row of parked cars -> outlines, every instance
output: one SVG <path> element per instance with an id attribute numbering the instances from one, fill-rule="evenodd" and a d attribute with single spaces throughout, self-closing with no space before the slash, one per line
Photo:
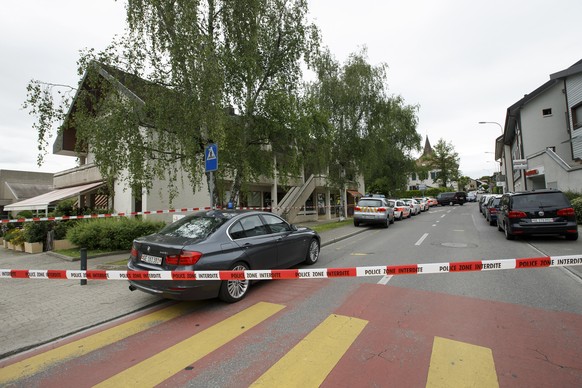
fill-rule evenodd
<path id="1" fill-rule="evenodd" d="M 362 224 L 378 224 L 386 228 L 397 220 L 402 220 L 422 213 L 426 211 L 432 206 L 438 205 L 436 199 L 429 197 L 393 199 L 388 199 L 381 195 L 369 195 L 361 198 L 358 202 L 354 209 L 353 222 L 356 227 Z"/>
<path id="2" fill-rule="evenodd" d="M 497 226 L 498 230 L 504 232 L 506 239 L 513 240 L 516 236 L 537 235 L 559 235 L 564 236 L 566 240 L 578 240 L 578 232 L 575 211 L 566 195 L 559 190 L 546 189 L 525 192 L 507 193 L 500 195 L 484 195 L 479 198 L 479 210 L 491 226 Z"/>

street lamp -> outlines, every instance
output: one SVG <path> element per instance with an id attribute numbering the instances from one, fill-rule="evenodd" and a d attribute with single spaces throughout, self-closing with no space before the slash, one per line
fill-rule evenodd
<path id="1" fill-rule="evenodd" d="M 499 126 L 502 134 L 503 134 L 503 127 L 497 122 L 484 121 L 480 121 L 479 124 L 495 124 Z"/>

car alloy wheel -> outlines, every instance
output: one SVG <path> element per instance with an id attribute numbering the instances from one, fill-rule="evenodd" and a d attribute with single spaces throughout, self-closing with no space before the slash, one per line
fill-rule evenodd
<path id="1" fill-rule="evenodd" d="M 219 293 L 219 299 L 228 303 L 232 303 L 237 302 L 241 300 L 246 296 L 249 286 L 249 280 L 228 280 L 222 282 Z M 237 263 L 230 269 L 233 271 L 244 271 L 249 270 L 248 266 L 243 263 Z"/>
<path id="2" fill-rule="evenodd" d="M 311 265 L 315 264 L 318 260 L 320 249 L 319 243 L 317 239 L 313 238 L 310 243 L 305 262 L 306 264 Z"/>

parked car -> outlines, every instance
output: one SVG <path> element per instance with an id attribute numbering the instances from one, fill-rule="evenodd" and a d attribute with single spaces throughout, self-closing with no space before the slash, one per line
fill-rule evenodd
<path id="1" fill-rule="evenodd" d="M 394 209 L 385 198 L 377 197 L 362 197 L 354 208 L 353 220 L 354 226 L 358 227 L 361 223 L 372 224 L 379 224 L 388 229 L 389 224 L 393 223 L 395 218 L 394 213 Z"/>
<path id="2" fill-rule="evenodd" d="M 420 203 L 414 199 L 410 198 L 403 198 L 402 201 L 403 201 L 410 206 L 412 215 L 417 215 L 421 213 L 421 210 Z"/>
<path id="3" fill-rule="evenodd" d="M 517 236 L 544 234 L 555 234 L 564 236 L 568 240 L 578 240 L 578 233 L 575 212 L 570 202 L 563 192 L 556 190 L 547 189 L 527 192 L 511 193 L 503 194 L 497 220 L 498 229 L 505 233 L 506 239 L 512 240 Z"/>
<path id="4" fill-rule="evenodd" d="M 437 199 L 438 204 L 442 206 L 449 205 L 455 205 L 453 204 L 463 205 L 466 201 L 466 192 L 444 192 L 438 194 Z"/>
<path id="5" fill-rule="evenodd" d="M 477 198 L 477 192 L 473 191 L 471 191 L 467 193 L 467 202 L 476 202 Z"/>
<path id="6" fill-rule="evenodd" d="M 401 200 L 394 200 L 395 204 L 394 210 L 395 214 L 395 219 L 400 220 L 411 217 L 411 211 L 410 206 L 403 201 Z"/>
<path id="7" fill-rule="evenodd" d="M 419 203 L 421 210 L 421 212 L 427 211 L 429 208 L 428 198 L 426 197 L 416 197 L 412 199 L 414 199 Z"/>
<path id="8" fill-rule="evenodd" d="M 485 217 L 487 221 L 492 226 L 497 225 L 497 214 L 499 210 L 500 205 L 501 195 L 494 195 L 489 198 L 485 207 Z"/>
<path id="9" fill-rule="evenodd" d="M 485 208 L 488 201 L 491 198 L 492 194 L 484 194 L 480 197 L 479 202 L 479 210 L 484 217 L 485 217 Z"/>
<path id="10" fill-rule="evenodd" d="M 427 197 L 428 199 L 429 208 L 430 207 L 437 206 L 438 204 L 438 200 L 437 202 L 436 198 L 431 197 Z"/>
<path id="11" fill-rule="evenodd" d="M 266 212 L 235 210 L 211 210 L 191 214 L 167 226 L 157 233 L 134 240 L 127 267 L 129 271 L 170 271 L 265 270 L 277 268 L 287 268 L 303 263 L 311 265 L 318 261 L 320 249 L 320 237 L 316 232 L 308 228 L 300 228 L 288 223 L 277 215 Z M 246 297 L 250 284 L 248 280 L 208 281 L 183 281 L 175 280 L 129 280 L 131 290 L 138 290 L 170 299 L 181 300 L 192 300 L 213 298 L 217 297 L 226 302 L 236 302 Z"/>

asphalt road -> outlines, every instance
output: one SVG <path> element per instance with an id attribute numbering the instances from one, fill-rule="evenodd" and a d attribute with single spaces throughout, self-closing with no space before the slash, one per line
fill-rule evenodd
<path id="1" fill-rule="evenodd" d="M 461 273 L 275 281 L 257 283 L 244 301 L 229 306 L 216 301 L 164 304 L 123 318 L 0 362 L 0 385 L 12 382 L 22 386 L 127 386 L 148 385 L 201 387 L 216 386 L 409 386 L 499 386 L 582 386 L 582 282 L 577 274 L 561 268 L 545 268 Z M 355 236 L 324 247 L 317 267 L 343 267 L 445 262 L 582 254 L 582 243 L 547 237 L 508 242 L 496 228 L 488 225 L 472 203 L 461 206 L 433 208 L 430 212 L 391 225 L 388 229 L 370 228 Z"/>

